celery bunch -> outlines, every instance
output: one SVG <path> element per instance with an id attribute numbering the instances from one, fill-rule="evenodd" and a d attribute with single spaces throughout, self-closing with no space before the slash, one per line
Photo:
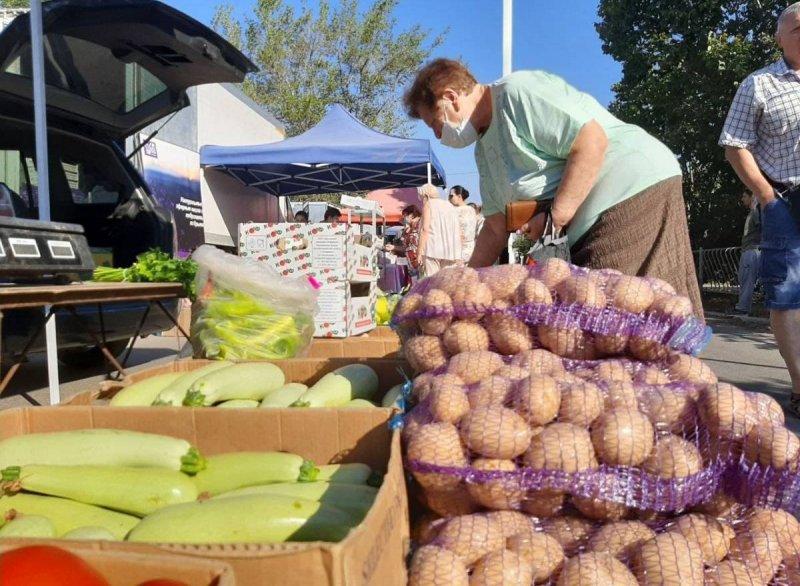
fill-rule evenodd
<path id="1" fill-rule="evenodd" d="M 197 263 L 191 260 L 184 260 L 175 258 L 163 251 L 156 249 L 152 249 L 144 253 L 138 255 L 135 263 L 127 268 L 97 267 L 93 273 L 93 280 L 101 282 L 177 282 L 183 285 L 188 297 L 194 302 L 196 295 L 195 276 L 197 272 Z"/>

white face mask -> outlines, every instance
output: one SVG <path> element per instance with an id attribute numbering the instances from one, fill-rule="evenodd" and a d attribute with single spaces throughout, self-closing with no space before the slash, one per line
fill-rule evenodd
<path id="1" fill-rule="evenodd" d="M 445 146 L 453 148 L 464 148 L 474 143 L 478 138 L 478 132 L 468 118 L 463 119 L 460 125 L 454 126 L 447 118 L 447 113 L 446 104 L 443 104 L 445 119 L 442 128 L 440 142 Z"/>

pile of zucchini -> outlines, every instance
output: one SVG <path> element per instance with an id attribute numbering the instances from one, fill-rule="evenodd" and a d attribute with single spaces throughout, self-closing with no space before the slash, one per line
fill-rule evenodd
<path id="1" fill-rule="evenodd" d="M 376 399 L 379 389 L 378 374 L 370 367 L 363 364 L 346 365 L 326 374 L 310 388 L 304 384 L 286 381 L 283 371 L 273 363 L 261 362 L 234 363 L 222 360 L 189 372 L 160 374 L 134 383 L 120 390 L 110 401 L 111 407 L 156 405 L 201 407 L 212 406 L 230 408 L 343 407 L 377 407 L 372 401 Z M 400 394 L 400 388 L 392 388 L 381 405 L 389 408 Z"/>
<path id="2" fill-rule="evenodd" d="M 289 541 L 339 541 L 365 517 L 377 494 L 374 472 L 365 464 L 316 465 L 298 455 L 279 452 L 235 452 L 203 458 L 187 441 L 167 436 L 114 429 L 87 429 L 81 430 L 20 435 L 0 441 L 0 537 L 23 537 L 118 540 L 167 543 L 275 543 Z"/>

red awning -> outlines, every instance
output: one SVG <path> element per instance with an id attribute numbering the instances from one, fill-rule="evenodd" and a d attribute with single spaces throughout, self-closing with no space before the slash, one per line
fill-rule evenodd
<path id="1" fill-rule="evenodd" d="M 370 191 L 365 199 L 378 202 L 382 205 L 384 212 L 387 224 L 399 224 L 402 218 L 401 213 L 402 209 L 410 205 L 414 205 L 421 206 L 416 186 L 408 188 L 395 188 Z"/>

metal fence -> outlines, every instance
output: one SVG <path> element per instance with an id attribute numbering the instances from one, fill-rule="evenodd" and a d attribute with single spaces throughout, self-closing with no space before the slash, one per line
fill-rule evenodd
<path id="1" fill-rule="evenodd" d="M 699 249 L 694 251 L 696 269 L 698 274 L 698 281 L 702 291 L 734 295 L 739 295 L 738 274 L 738 269 L 741 252 L 740 246 L 731 248 Z"/>

